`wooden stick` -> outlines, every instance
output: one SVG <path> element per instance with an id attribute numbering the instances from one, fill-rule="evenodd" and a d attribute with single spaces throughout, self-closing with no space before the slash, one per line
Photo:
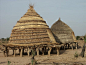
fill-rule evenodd
<path id="1" fill-rule="evenodd" d="M 14 58 L 16 54 L 16 50 L 14 50 Z"/>
<path id="2" fill-rule="evenodd" d="M 50 57 L 51 48 L 50 46 L 49 49 L 48 54 Z"/>
<path id="3" fill-rule="evenodd" d="M 27 51 L 28 55 L 29 56 L 30 49 L 28 47 L 28 53 Z"/>
<path id="4" fill-rule="evenodd" d="M 38 57 L 39 55 L 39 48 L 36 48 L 37 54 Z"/>
<path id="5" fill-rule="evenodd" d="M 60 53 L 59 52 L 59 48 L 57 48 L 57 57 Z"/>
<path id="6" fill-rule="evenodd" d="M 21 47 L 20 57 L 22 57 L 22 55 L 23 49 Z"/>

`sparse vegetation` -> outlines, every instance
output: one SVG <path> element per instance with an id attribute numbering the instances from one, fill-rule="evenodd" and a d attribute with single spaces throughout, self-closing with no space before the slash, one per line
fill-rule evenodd
<path id="1" fill-rule="evenodd" d="M 7 38 L 1 38 L 0 41 L 0 45 L 4 44 L 2 43 L 7 43 L 9 40 L 8 36 Z"/>
<path id="2" fill-rule="evenodd" d="M 37 62 L 34 57 L 36 52 L 35 53 L 35 48 L 33 48 L 32 51 L 32 56 L 31 61 L 32 65 L 35 65 Z"/>
<path id="3" fill-rule="evenodd" d="M 1 43 L 0 43 L 1 46 L 3 44 Z"/>
<path id="4" fill-rule="evenodd" d="M 10 63 L 12 62 L 8 61 L 8 65 L 10 65 Z"/>
<path id="5" fill-rule="evenodd" d="M 85 33 L 84 40 L 86 44 L 86 35 Z"/>
<path id="6" fill-rule="evenodd" d="M 76 36 L 77 41 L 80 37 L 81 36 Z"/>
<path id="7" fill-rule="evenodd" d="M 79 53 L 75 52 L 74 57 L 77 58 L 78 58 L 78 54 Z"/>

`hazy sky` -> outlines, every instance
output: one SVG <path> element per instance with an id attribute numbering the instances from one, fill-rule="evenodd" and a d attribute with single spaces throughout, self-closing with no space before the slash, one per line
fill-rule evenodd
<path id="1" fill-rule="evenodd" d="M 26 13 L 29 8 L 29 4 L 32 4 L 30 3 L 34 4 L 34 8 L 38 14 L 40 14 L 49 26 L 50 28 L 52 24 L 56 22 L 59 18 L 60 17 L 62 21 L 66 23 L 66 24 L 70 26 L 75 33 L 76 37 L 77 35 L 81 36 L 86 34 L 86 0 L 0 0 L 0 38 L 6 37 L 10 37 L 10 36 L 13 26 L 15 26 L 15 25 L 20 18 Z"/>

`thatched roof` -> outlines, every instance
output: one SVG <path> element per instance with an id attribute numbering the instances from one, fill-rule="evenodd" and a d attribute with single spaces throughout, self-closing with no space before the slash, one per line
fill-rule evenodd
<path id="1" fill-rule="evenodd" d="M 61 43 L 65 43 L 74 42 L 76 40 L 73 30 L 66 24 L 60 20 L 60 17 L 59 20 L 54 23 L 51 28 L 51 32 L 52 31 L 55 38 L 57 42 Z"/>
<path id="2" fill-rule="evenodd" d="M 56 43 L 56 42 L 52 33 L 51 34 L 51 29 L 50 31 L 49 27 L 43 19 L 33 8 L 33 6 L 30 6 L 30 10 L 29 8 L 28 11 L 21 17 L 19 21 L 18 20 L 15 26 L 14 26 L 10 37 L 9 44 L 10 45 L 20 45 L 21 46 L 32 45 L 47 44 L 51 44 Z"/>

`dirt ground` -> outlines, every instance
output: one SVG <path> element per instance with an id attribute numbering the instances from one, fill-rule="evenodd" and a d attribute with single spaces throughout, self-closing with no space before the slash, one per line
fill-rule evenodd
<path id="1" fill-rule="evenodd" d="M 79 40 L 78 39 L 79 45 L 80 47 L 81 45 L 81 48 L 72 50 L 73 49 L 67 49 L 64 51 L 65 50 L 60 50 L 60 54 L 61 53 L 58 57 L 56 54 L 51 54 L 51 56 L 46 55 L 42 56 L 44 55 L 36 56 L 35 57 L 35 61 L 36 59 L 37 63 L 40 63 L 44 65 L 50 65 L 51 64 L 52 65 L 52 63 L 57 63 L 61 65 L 61 63 L 72 63 L 76 62 L 77 63 L 81 63 L 85 65 L 86 65 L 86 49 L 85 52 L 85 57 L 83 58 L 79 56 L 78 58 L 75 58 L 74 55 L 76 52 L 79 54 L 81 53 L 82 47 L 84 42 Z M 25 65 L 31 63 L 31 57 L 33 56 L 27 57 L 29 56 L 18 57 L 20 56 L 13 57 L 9 56 L 11 57 L 4 57 L 2 52 L 0 49 L 0 65 L 7 65 L 9 60 L 11 62 L 10 65 Z"/>

